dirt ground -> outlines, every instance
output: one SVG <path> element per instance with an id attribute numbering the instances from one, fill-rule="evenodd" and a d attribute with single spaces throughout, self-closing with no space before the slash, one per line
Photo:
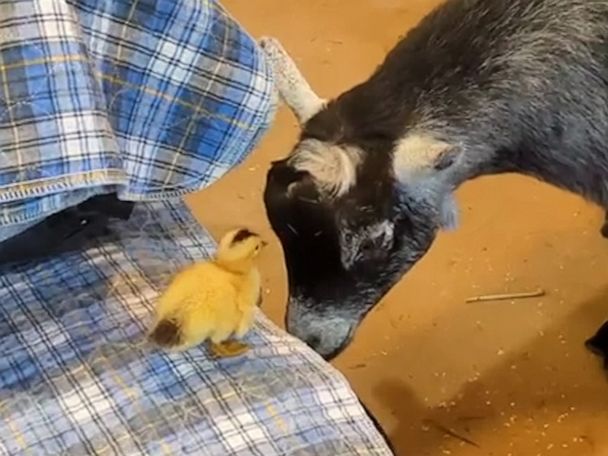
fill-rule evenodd
<path id="1" fill-rule="evenodd" d="M 458 231 L 441 235 L 428 255 L 401 281 L 366 320 L 349 349 L 334 362 L 383 425 L 401 455 L 532 455 L 608 455 L 608 382 L 598 360 L 586 352 L 582 344 L 608 316 L 608 241 L 600 238 L 601 211 L 578 198 L 518 175 L 478 179 L 458 191 L 462 220 Z M 224 5 L 256 36 L 273 35 L 281 39 L 319 93 L 330 97 L 367 77 L 398 38 L 436 4 L 437 0 L 254 0 L 224 0 Z M 265 219 L 261 193 L 269 161 L 287 155 L 298 133 L 293 116 L 282 107 L 276 124 L 247 162 L 212 187 L 188 199 L 198 219 L 216 235 L 242 222 L 263 233 L 272 243 L 262 263 L 267 292 L 263 310 L 282 326 L 286 293 L 282 255 Z M 526 291 L 539 288 L 547 290 L 546 297 L 510 302 L 465 303 L 466 298 L 481 294 Z"/>

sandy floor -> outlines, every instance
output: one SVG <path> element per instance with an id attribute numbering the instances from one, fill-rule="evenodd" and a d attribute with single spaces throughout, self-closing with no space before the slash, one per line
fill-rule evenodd
<path id="1" fill-rule="evenodd" d="M 365 321 L 351 347 L 334 362 L 385 427 L 401 455 L 608 455 L 608 383 L 598 360 L 584 351 L 583 342 L 608 316 L 608 242 L 599 236 L 602 213 L 577 198 L 528 179 L 512 176 L 484 178 L 464 186 L 458 194 L 462 212 L 462 227 L 456 232 L 442 235 L 426 258 L 401 282 Z M 314 87 L 325 96 L 331 96 L 366 77 L 399 37 L 437 2 L 433 0 L 306 0 L 224 0 L 225 4 L 254 35 L 270 34 L 279 37 L 298 62 Z M 267 225 L 260 195 L 269 161 L 288 153 L 297 133 L 293 117 L 282 108 L 275 126 L 247 162 L 209 189 L 188 199 L 198 218 L 217 235 L 242 221 L 274 241 L 263 262 L 267 293 L 264 309 L 278 324 L 282 324 L 286 292 L 281 252 Z M 547 297 L 514 302 L 466 304 L 465 299 L 473 295 L 535 289 L 541 287 L 548 291 Z M 446 428 L 467 438 L 468 443 L 447 434 Z"/>

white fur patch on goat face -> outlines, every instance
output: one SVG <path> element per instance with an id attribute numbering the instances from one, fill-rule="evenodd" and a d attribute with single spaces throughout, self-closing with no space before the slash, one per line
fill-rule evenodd
<path id="1" fill-rule="evenodd" d="M 288 160 L 288 164 L 298 171 L 305 171 L 311 175 L 318 187 L 319 192 L 324 196 L 330 198 L 336 198 L 342 196 L 355 185 L 357 177 L 357 171 L 362 159 L 362 153 L 360 149 L 353 147 L 335 145 L 312 139 L 307 139 L 301 142 Z"/>
<path id="2" fill-rule="evenodd" d="M 417 177 L 421 177 L 434 170 L 436 165 L 442 156 L 444 154 L 453 148 L 451 144 L 438 140 L 427 134 L 411 133 L 406 136 L 397 142 L 393 151 L 393 164 L 394 174 L 397 179 L 402 182 L 406 182 Z"/>

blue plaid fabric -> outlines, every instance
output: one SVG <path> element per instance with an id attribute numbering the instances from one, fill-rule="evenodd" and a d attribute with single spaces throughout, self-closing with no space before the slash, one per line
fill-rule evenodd
<path id="1" fill-rule="evenodd" d="M 0 241 L 15 234 L 44 217 L 100 193 L 117 192 L 121 199 L 139 201 L 173 198 L 206 186 L 242 160 L 255 145 L 272 120 L 276 103 L 272 80 L 261 51 L 253 39 L 213 0 L 0 0 Z"/>
<path id="2" fill-rule="evenodd" d="M 111 224 L 111 233 L 81 252 L 0 272 L 0 455 L 178 455 L 245 456 L 304 455 L 331 456 L 391 454 L 343 377 L 301 342 L 284 333 L 259 314 L 254 328 L 246 337 L 253 350 L 240 358 L 212 360 L 202 346 L 181 354 L 166 354 L 151 347 L 144 342 L 156 298 L 178 268 L 209 256 L 215 245 L 180 202 L 138 203 L 130 221 Z"/>

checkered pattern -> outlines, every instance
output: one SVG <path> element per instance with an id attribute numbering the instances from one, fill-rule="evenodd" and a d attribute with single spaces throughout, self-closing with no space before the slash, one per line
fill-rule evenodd
<path id="1" fill-rule="evenodd" d="M 261 51 L 253 39 L 213 0 L 0 0 L 0 240 L 15 234 L 35 221 L 99 193 L 116 191 L 123 200 L 148 201 L 177 197 L 206 186 L 242 160 L 263 134 L 271 121 L 276 103 L 272 80 Z"/>
<path id="2" fill-rule="evenodd" d="M 245 338 L 254 349 L 243 357 L 213 361 L 202 346 L 181 354 L 164 354 L 146 344 L 145 336 L 156 297 L 179 268 L 208 256 L 215 246 L 181 203 L 138 203 L 130 221 L 112 224 L 112 234 L 78 253 L 0 272 L 0 455 L 170 455 L 253 456 L 294 455 L 338 456 L 391 454 L 343 377 L 298 340 L 284 333 L 259 314 L 254 329 Z"/>

